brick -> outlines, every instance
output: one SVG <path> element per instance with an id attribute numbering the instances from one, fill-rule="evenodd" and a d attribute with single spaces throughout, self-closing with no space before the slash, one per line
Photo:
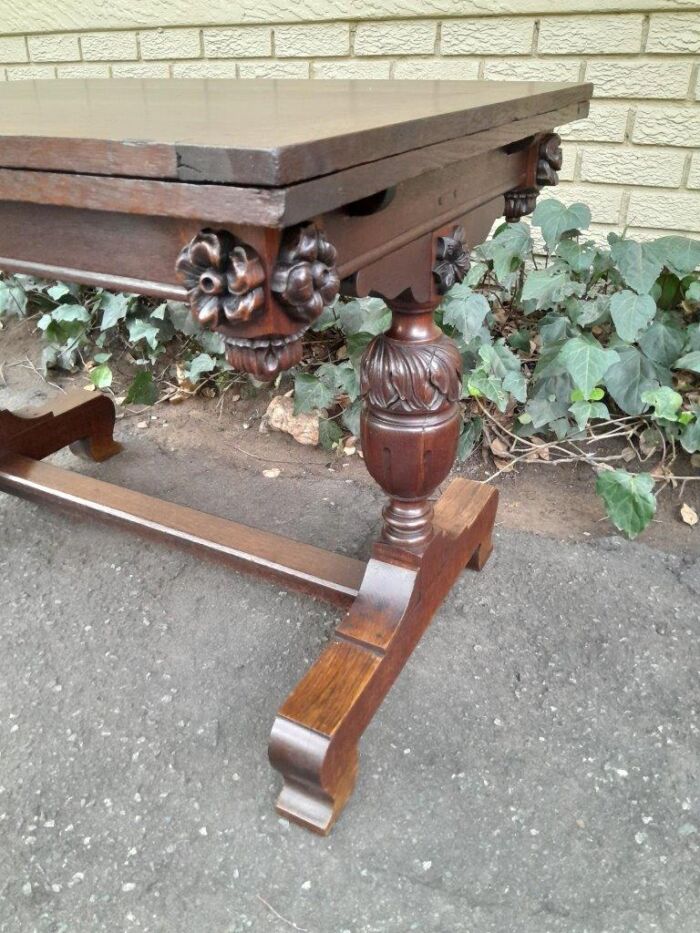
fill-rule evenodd
<path id="1" fill-rule="evenodd" d="M 631 140 L 636 143 L 689 147 L 700 147 L 700 108 L 695 106 L 683 108 L 659 107 L 660 108 L 641 107 L 637 110 Z"/>
<path id="2" fill-rule="evenodd" d="M 543 189 L 540 198 L 548 198 L 552 197 L 568 205 L 578 201 L 587 205 L 591 210 L 593 220 L 598 223 L 615 224 L 621 221 L 620 215 L 623 191 L 606 185 L 600 186 L 585 186 L 563 182 L 559 186 Z"/>
<path id="3" fill-rule="evenodd" d="M 676 188 L 681 184 L 686 157 L 684 151 L 663 149 L 657 150 L 643 149 L 639 150 L 626 147 L 603 148 L 585 147 L 582 153 L 580 176 L 582 181 L 645 186 L 655 186 Z"/>
<path id="4" fill-rule="evenodd" d="M 482 19 L 453 20 L 443 22 L 440 48 L 443 55 L 463 55 L 467 54 L 490 55 L 510 55 L 529 54 L 532 50 L 534 30 L 534 20 L 518 17 L 511 18 L 495 17 L 486 17 Z"/>
<path id="5" fill-rule="evenodd" d="M 565 142 L 562 146 L 563 154 L 563 161 L 561 169 L 557 171 L 561 182 L 568 181 L 573 181 L 574 177 L 578 148 Z"/>
<path id="6" fill-rule="evenodd" d="M 239 77 L 244 78 L 309 78 L 309 63 L 300 61 L 272 61 L 255 62 L 249 61 L 239 62 Z"/>
<path id="7" fill-rule="evenodd" d="M 697 230 L 700 213 L 700 193 L 683 192 L 679 193 L 634 190 L 630 196 L 627 221 L 630 226 L 648 227 L 652 222 L 655 227 L 662 227 L 671 230 Z"/>
<path id="8" fill-rule="evenodd" d="M 424 59 L 420 58 L 415 59 L 401 59 L 395 63 L 393 77 L 399 79 L 427 79 L 462 80 L 477 79 L 479 75 L 479 59 L 475 58 Z"/>
<path id="9" fill-rule="evenodd" d="M 56 77 L 55 70 L 55 66 L 49 65 L 15 65 L 6 67 L 7 80 L 30 80 L 51 79 Z"/>
<path id="10" fill-rule="evenodd" d="M 170 65 L 166 62 L 130 62 L 128 63 L 116 63 L 111 66 L 111 70 L 113 78 L 166 78 L 170 77 Z"/>
<path id="11" fill-rule="evenodd" d="M 691 13 L 677 13 L 666 15 L 651 15 L 650 24 L 646 47 L 648 52 L 669 53 L 700 53 L 700 17 L 697 12 Z"/>
<path id="12" fill-rule="evenodd" d="M 314 57 L 339 56 L 348 54 L 350 49 L 350 36 L 349 25 L 345 23 L 332 23 L 328 24 L 293 26 L 279 26 L 274 29 L 275 54 L 280 58 L 293 57 Z"/>
<path id="13" fill-rule="evenodd" d="M 252 27 L 246 27 L 223 29 L 208 29 L 204 31 L 204 53 L 206 57 L 217 58 L 260 57 L 272 54 L 272 34 L 271 29 L 264 27 Z"/>
<path id="14" fill-rule="evenodd" d="M 80 41 L 83 59 L 87 61 L 112 61 L 137 59 L 138 51 L 136 32 L 106 32 L 102 33 L 85 34 L 80 37 Z"/>
<path id="15" fill-rule="evenodd" d="M 57 78 L 74 79 L 108 78 L 110 74 L 109 64 L 102 64 L 78 62 L 64 65 L 57 65 Z"/>
<path id="16" fill-rule="evenodd" d="M 566 139 L 599 142 L 624 142 L 630 108 L 626 105 L 619 106 L 602 104 L 595 101 L 591 105 L 591 111 L 588 117 L 568 124 L 559 130 L 561 136 Z"/>
<path id="17" fill-rule="evenodd" d="M 486 58 L 484 62 L 484 78 L 489 79 L 534 81 L 577 82 L 579 77 L 580 65 L 579 61 L 574 59 L 537 59 L 533 58 L 517 59 L 500 58 L 496 59 Z"/>
<path id="18" fill-rule="evenodd" d="M 201 48 L 199 31 L 195 29 L 158 29 L 139 33 L 139 39 L 142 59 L 197 58 L 201 56 Z"/>
<path id="19" fill-rule="evenodd" d="M 641 242 L 650 242 L 665 236 L 678 236 L 678 230 L 660 229 L 645 227 L 627 227 L 625 233 L 628 238 Z M 694 239 L 700 238 L 700 229 L 695 221 L 692 228 L 683 231 L 683 233 Z"/>
<path id="20" fill-rule="evenodd" d="M 692 158 L 688 181 L 688 187 L 694 189 L 700 189 L 700 154 L 696 153 Z"/>
<path id="21" fill-rule="evenodd" d="M 43 36 L 28 36 L 28 44 L 30 59 L 35 62 L 46 62 L 75 61 L 80 60 L 80 53 L 78 35 L 47 35 Z"/>
<path id="22" fill-rule="evenodd" d="M 323 61 L 312 63 L 312 77 L 320 79 L 385 79 L 390 77 L 391 64 L 389 61 L 376 59 L 359 61 L 350 59 L 345 59 L 337 61 Z"/>
<path id="23" fill-rule="evenodd" d="M 20 36 L 15 37 L 6 37 L 0 38 L 0 61 L 6 64 L 11 63 L 28 62 L 27 46 L 24 37 Z"/>
<path id="24" fill-rule="evenodd" d="M 538 51 L 543 54 L 617 54 L 631 52 L 639 52 L 641 48 L 643 16 L 625 15 L 584 15 L 543 18 L 541 22 L 538 40 Z"/>
<path id="25" fill-rule="evenodd" d="M 658 61 L 632 61 L 626 60 L 614 61 L 603 61 L 589 61 L 586 65 L 585 80 L 595 84 L 595 97 L 657 98 L 662 99 L 685 98 L 688 92 L 692 67 L 690 62 Z"/>
<path id="26" fill-rule="evenodd" d="M 356 55 L 364 56 L 377 55 L 410 55 L 433 54 L 435 49 L 436 23 L 419 21 L 413 22 L 395 21 L 388 23 L 360 23 L 355 34 L 354 49 Z"/>
<path id="27" fill-rule="evenodd" d="M 172 64 L 172 74 L 174 78 L 233 78 L 237 77 L 236 61 L 211 61 L 203 60 L 201 61 L 181 62 Z"/>

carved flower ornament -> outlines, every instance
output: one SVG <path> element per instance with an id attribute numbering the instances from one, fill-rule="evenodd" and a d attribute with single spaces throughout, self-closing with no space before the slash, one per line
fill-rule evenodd
<path id="1" fill-rule="evenodd" d="M 192 312 L 200 324 L 215 329 L 222 319 L 232 322 L 247 322 L 265 305 L 265 296 L 263 287 L 265 272 L 258 256 L 251 247 L 240 242 L 228 232 L 205 229 L 198 234 L 182 249 L 176 262 L 176 270 L 188 291 Z"/>
<path id="2" fill-rule="evenodd" d="M 563 156 L 560 137 L 556 134 L 549 134 L 541 140 L 536 173 L 537 187 L 553 186 L 558 184 L 558 172 L 561 168 L 563 163 Z"/>
<path id="3" fill-rule="evenodd" d="M 324 307 L 332 303 L 339 291 L 340 282 L 336 266 L 337 252 L 320 229 L 311 225 L 291 231 L 283 242 L 271 281 L 271 288 L 293 317 L 306 322 L 311 322 L 320 315 Z"/>
<path id="4" fill-rule="evenodd" d="M 436 247 L 436 263 L 433 269 L 433 274 L 437 282 L 437 289 L 442 295 L 456 283 L 461 283 L 470 267 L 470 262 L 468 254 L 465 248 L 465 232 L 461 225 L 454 228 L 451 236 L 438 236 Z"/>

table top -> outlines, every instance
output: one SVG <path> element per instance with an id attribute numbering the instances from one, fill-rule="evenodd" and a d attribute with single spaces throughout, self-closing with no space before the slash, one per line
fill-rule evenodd
<path id="1" fill-rule="evenodd" d="M 355 80 L 94 80 L 3 82 L 0 86 L 0 167 L 25 168 L 275 187 L 307 179 L 538 115 L 591 98 L 592 85 L 531 82 Z"/>

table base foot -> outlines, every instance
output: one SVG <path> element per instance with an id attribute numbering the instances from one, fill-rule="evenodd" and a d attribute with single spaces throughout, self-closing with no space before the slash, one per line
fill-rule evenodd
<path id="1" fill-rule="evenodd" d="M 358 595 L 330 644 L 283 704 L 274 723 L 269 748 L 270 763 L 283 775 L 283 788 L 277 803 L 278 812 L 311 830 L 323 834 L 328 833 L 351 793 L 356 779 L 358 741 L 464 566 L 481 570 L 492 551 L 491 539 L 498 497 L 494 488 L 457 478 L 435 505 L 434 536 L 420 555 L 381 543 L 376 545 Z"/>

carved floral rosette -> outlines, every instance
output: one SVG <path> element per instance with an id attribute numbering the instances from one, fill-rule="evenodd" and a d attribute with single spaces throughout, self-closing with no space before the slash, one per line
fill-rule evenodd
<path id="1" fill-rule="evenodd" d="M 271 288 L 290 315 L 302 321 L 310 323 L 320 315 L 324 307 L 332 303 L 338 295 L 340 284 L 336 263 L 337 253 L 322 231 L 313 225 L 307 225 L 289 231 L 282 244 L 271 280 Z"/>
<path id="2" fill-rule="evenodd" d="M 449 338 L 442 336 L 426 343 L 407 343 L 380 334 L 369 346 L 362 359 L 360 392 L 368 406 L 383 411 L 407 415 L 438 412 L 457 402 L 461 393 L 461 356 L 456 346 Z"/>
<path id="3" fill-rule="evenodd" d="M 563 155 L 561 147 L 561 139 L 557 134 L 551 133 L 542 137 L 539 142 L 537 163 L 535 175 L 536 184 L 532 187 L 512 190 L 505 194 L 505 206 L 504 213 L 507 220 L 511 222 L 516 221 L 534 211 L 538 195 L 542 187 L 557 185 L 559 180 L 557 172 L 561 169 L 563 162 Z"/>
<path id="4" fill-rule="evenodd" d="M 181 251 L 176 262 L 176 272 L 186 287 L 193 315 L 199 323 L 212 329 L 227 321 L 233 323 L 249 321 L 261 311 L 265 303 L 264 288 L 265 274 L 261 261 L 253 249 L 226 231 L 216 231 L 206 228 L 196 235 Z"/>
<path id="5" fill-rule="evenodd" d="M 433 268 L 433 275 L 437 284 L 437 291 L 441 294 L 447 292 L 454 284 L 462 282 L 470 267 L 470 262 L 467 250 L 465 248 L 465 231 L 461 225 L 454 228 L 451 236 L 441 236 L 437 238 L 436 249 L 436 262 Z"/>

